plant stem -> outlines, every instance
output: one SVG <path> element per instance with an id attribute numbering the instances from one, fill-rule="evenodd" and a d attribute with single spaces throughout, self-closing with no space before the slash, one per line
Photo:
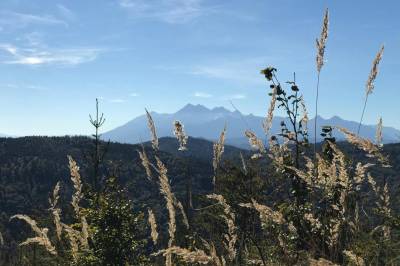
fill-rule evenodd
<path id="1" fill-rule="evenodd" d="M 361 127 L 365 113 L 368 99 L 369 94 L 367 94 L 365 98 L 363 109 L 362 113 L 358 127 L 357 132 L 357 136 L 359 135 Z"/>
<path id="2" fill-rule="evenodd" d="M 320 75 L 320 71 L 318 71 L 317 80 L 316 94 L 315 109 L 314 129 L 314 163 L 316 160 L 316 154 L 317 136 L 317 127 L 318 109 L 319 93 Z"/>

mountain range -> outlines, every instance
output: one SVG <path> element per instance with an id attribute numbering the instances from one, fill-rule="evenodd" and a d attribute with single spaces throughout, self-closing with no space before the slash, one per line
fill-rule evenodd
<path id="1" fill-rule="evenodd" d="M 215 141 L 226 124 L 227 127 L 226 143 L 241 148 L 249 148 L 248 141 L 244 135 L 244 131 L 248 129 L 252 130 L 255 134 L 261 138 L 264 136 L 262 124 L 265 118 L 251 114 L 245 115 L 238 111 L 231 111 L 221 107 L 210 109 L 201 105 L 188 104 L 175 113 L 167 114 L 151 112 L 152 117 L 155 123 L 158 137 L 168 137 L 173 136 L 173 124 L 174 120 L 179 120 L 184 124 L 184 128 L 187 134 L 192 137 L 205 139 Z M 103 139 L 122 143 L 136 143 L 148 141 L 151 137 L 147 125 L 147 118 L 145 114 L 135 118 L 123 125 L 107 132 L 102 135 Z M 325 125 L 338 126 L 344 127 L 353 132 L 357 131 L 358 122 L 345 120 L 337 116 L 327 119 L 317 116 L 317 123 L 318 129 Z M 390 127 L 383 127 L 383 141 L 386 143 L 398 142 L 400 138 L 400 130 Z M 376 125 L 361 125 L 360 136 L 371 139 L 375 139 L 376 129 Z M 280 117 L 274 117 L 271 132 L 273 134 L 280 132 L 280 122 L 286 118 Z M 335 136 L 338 140 L 342 140 L 343 136 L 339 133 L 335 131 Z M 309 120 L 309 129 L 313 129 L 314 119 Z M 311 141 L 314 137 L 313 130 L 309 130 L 309 138 Z M 322 138 L 318 136 L 319 142 Z"/>

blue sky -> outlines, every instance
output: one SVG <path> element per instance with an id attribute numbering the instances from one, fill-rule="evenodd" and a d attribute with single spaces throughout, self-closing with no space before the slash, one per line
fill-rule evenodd
<path id="1" fill-rule="evenodd" d="M 361 1 L 237 0 L 94 0 L 76 1 L 38 0 L 1 0 L 0 8 L 0 133 L 15 135 L 46 135 L 87 134 L 91 132 L 87 115 L 93 111 L 95 98 L 99 97 L 107 120 L 104 130 L 112 129 L 143 113 L 144 108 L 160 112 L 175 112 L 187 103 L 202 104 L 209 107 L 224 106 L 231 109 L 230 99 L 242 113 L 264 115 L 268 108 L 267 85 L 258 70 L 270 65 L 277 67 L 280 80 L 290 80 L 294 71 L 308 105 L 309 112 L 313 116 L 316 78 L 315 53 L 315 40 L 320 34 L 323 13 L 327 6 L 330 10 L 330 29 L 326 52 L 326 62 L 321 74 L 320 113 L 324 118 L 337 115 L 350 120 L 358 120 L 362 107 L 366 81 L 371 67 L 371 63 L 381 44 L 385 44 L 385 50 L 374 92 L 371 96 L 365 118 L 366 123 L 373 124 L 382 116 L 385 125 L 400 128 L 397 74 L 400 63 L 400 23 L 397 12 L 400 7 L 399 1 Z"/>

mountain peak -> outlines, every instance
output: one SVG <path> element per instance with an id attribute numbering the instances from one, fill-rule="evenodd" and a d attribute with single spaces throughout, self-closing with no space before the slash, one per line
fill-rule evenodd
<path id="1" fill-rule="evenodd" d="M 179 110 L 177 113 L 183 113 L 204 112 L 204 111 L 208 112 L 211 110 L 200 104 L 194 105 L 189 103 Z"/>

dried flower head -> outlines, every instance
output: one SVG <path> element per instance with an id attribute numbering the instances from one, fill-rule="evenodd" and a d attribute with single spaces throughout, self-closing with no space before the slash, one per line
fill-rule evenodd
<path id="1" fill-rule="evenodd" d="M 187 149 L 186 146 L 188 138 L 184 130 L 184 125 L 179 121 L 175 120 L 174 123 L 174 130 L 173 132 L 175 136 L 178 140 L 180 145 L 178 150 L 183 151 Z"/>
<path id="2" fill-rule="evenodd" d="M 329 15 L 329 11 L 330 10 L 326 9 L 323 21 L 323 24 L 321 33 L 320 38 L 316 40 L 317 50 L 316 62 L 317 64 L 317 71 L 320 72 L 324 63 L 324 56 L 327 38 L 328 38 Z"/>
<path id="3" fill-rule="evenodd" d="M 384 47 L 383 44 L 380 50 L 377 54 L 372 64 L 372 66 L 368 79 L 366 83 L 366 94 L 367 96 L 373 92 L 374 86 L 374 82 L 378 74 L 378 68 L 380 61 L 381 61 L 384 50 Z"/>
<path id="4" fill-rule="evenodd" d="M 149 110 L 145 109 L 148 122 L 148 127 L 151 133 L 152 138 L 151 140 L 153 149 L 156 151 L 160 150 L 159 149 L 159 143 L 156 131 L 155 124 L 151 115 L 148 111 Z"/>

